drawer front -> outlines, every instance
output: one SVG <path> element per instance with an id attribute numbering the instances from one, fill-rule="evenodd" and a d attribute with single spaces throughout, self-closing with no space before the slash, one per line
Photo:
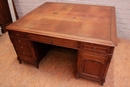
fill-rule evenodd
<path id="1" fill-rule="evenodd" d="M 76 49 L 77 48 L 77 44 L 76 41 L 67 40 L 63 39 L 56 38 L 52 38 L 50 42 L 52 43 L 50 44 L 52 44 L 65 47 L 74 48 Z"/>
<path id="2" fill-rule="evenodd" d="M 18 54 L 22 54 L 20 55 L 28 56 L 32 57 L 32 55 L 31 51 L 29 47 L 23 47 L 25 48 L 16 47 L 15 45 L 15 49 L 17 53 Z"/>
<path id="3" fill-rule="evenodd" d="M 21 44 L 13 44 L 16 49 L 16 50 L 20 50 L 21 52 L 21 50 L 26 52 L 30 52 L 30 46 Z"/>
<path id="4" fill-rule="evenodd" d="M 8 31 L 9 35 L 12 36 L 19 37 L 26 38 L 26 33 L 15 31 Z"/>
<path id="5" fill-rule="evenodd" d="M 21 44 L 26 46 L 29 45 L 30 45 L 30 41 L 22 38 L 12 37 L 10 37 L 11 40 L 13 44 L 17 45 Z"/>
<path id="6" fill-rule="evenodd" d="M 89 60 L 95 61 L 96 62 L 100 62 L 102 64 L 106 64 L 107 63 L 109 59 L 109 55 L 102 55 L 94 53 L 86 52 L 80 52 L 79 55 L 81 55 L 84 59 Z"/>
<path id="7" fill-rule="evenodd" d="M 33 57 L 24 56 L 22 55 L 18 55 L 18 56 L 22 61 L 32 64 L 36 63 L 35 62 L 35 61 Z"/>
<path id="8" fill-rule="evenodd" d="M 43 36 L 38 35 L 28 34 L 29 39 L 30 39 L 34 41 L 43 42 L 43 43 L 55 45 L 60 46 L 71 48 L 77 49 L 77 42 L 75 41 L 65 39 L 57 38 L 53 37 Z"/>
<path id="9" fill-rule="evenodd" d="M 19 54 L 32 57 L 32 53 L 30 52 L 32 52 L 30 48 L 31 48 L 31 42 L 25 39 L 21 38 L 14 37 L 10 37 L 11 40 L 17 53 L 18 54 Z"/>
<path id="10" fill-rule="evenodd" d="M 81 45 L 82 47 L 80 48 L 87 50 L 98 52 L 107 54 L 110 53 L 111 53 L 111 47 L 107 46 L 94 44 L 86 43 L 82 43 Z"/>

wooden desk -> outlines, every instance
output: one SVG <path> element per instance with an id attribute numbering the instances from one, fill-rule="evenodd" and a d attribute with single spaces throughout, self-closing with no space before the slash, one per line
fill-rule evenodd
<path id="1" fill-rule="evenodd" d="M 115 13 L 115 7 L 105 6 L 87 5 L 75 4 L 57 3 L 47 2 L 35 9 L 31 12 L 25 16 L 8 26 L 7 29 L 9 31 L 9 35 L 12 42 L 17 53 L 19 62 L 23 61 L 29 63 L 36 65 L 38 68 L 38 63 L 40 62 L 41 58 L 42 52 L 46 53 L 48 45 L 47 44 L 55 45 L 74 49 L 78 50 L 77 74 L 76 76 L 85 78 L 97 81 L 102 85 L 103 85 L 112 56 L 114 48 L 117 44 Z M 43 43 L 45 44 L 40 44 Z"/>

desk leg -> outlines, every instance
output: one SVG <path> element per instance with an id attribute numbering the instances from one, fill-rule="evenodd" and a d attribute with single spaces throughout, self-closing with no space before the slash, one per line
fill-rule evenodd
<path id="1" fill-rule="evenodd" d="M 35 65 L 38 70 L 39 68 L 39 64 L 37 62 Z"/>
<path id="2" fill-rule="evenodd" d="M 20 65 L 22 62 L 18 56 L 17 59 L 19 62 Z"/>
<path id="3" fill-rule="evenodd" d="M 100 84 L 101 86 L 102 84 L 102 87 L 105 81 L 105 79 L 103 79 L 99 82 Z"/>

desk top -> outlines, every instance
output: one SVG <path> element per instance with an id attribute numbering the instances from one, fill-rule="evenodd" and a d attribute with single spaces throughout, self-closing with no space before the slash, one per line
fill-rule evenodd
<path id="1" fill-rule="evenodd" d="M 55 37 L 73 40 L 85 42 L 87 42 L 99 44 L 112 46 L 116 46 L 117 44 L 116 24 L 115 9 L 114 7 L 108 6 L 86 5 L 82 4 L 78 4 L 60 3 L 46 2 L 26 15 L 10 25 L 6 27 L 8 31 L 9 30 L 21 31 L 23 32 L 41 35 L 45 35 Z"/>

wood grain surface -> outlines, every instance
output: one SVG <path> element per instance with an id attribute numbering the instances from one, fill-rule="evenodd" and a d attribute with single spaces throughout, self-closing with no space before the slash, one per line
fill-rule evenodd
<path id="1" fill-rule="evenodd" d="M 89 5 L 77 4 L 59 3 L 57 3 L 47 2 L 35 9 L 31 12 L 20 19 L 6 28 L 9 30 L 13 30 L 31 33 L 35 34 L 44 35 L 50 36 L 63 38 L 73 40 L 85 42 L 89 42 L 94 43 L 106 45 L 115 46 L 117 45 L 116 25 L 115 8 L 110 6 L 103 6 Z"/>

